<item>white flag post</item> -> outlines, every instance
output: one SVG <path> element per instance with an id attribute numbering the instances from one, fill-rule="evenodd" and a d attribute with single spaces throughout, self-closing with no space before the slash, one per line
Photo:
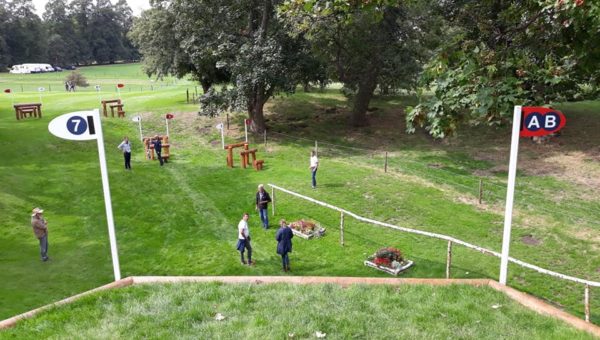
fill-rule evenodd
<path id="1" fill-rule="evenodd" d="M 143 142 L 142 125 L 141 120 L 142 122 L 142 120 L 141 116 L 137 115 L 138 116 L 134 116 L 132 119 L 133 122 L 138 122 L 139 131 L 140 135 L 140 141 Z"/>
<path id="2" fill-rule="evenodd" d="M 39 87 L 38 90 L 40 99 L 40 103 L 43 104 L 42 99 L 42 94 L 45 90 L 45 88 L 43 87 Z"/>
<path id="3" fill-rule="evenodd" d="M 54 135 L 60 138 L 71 140 L 97 140 L 99 159 L 107 220 L 114 275 L 116 281 L 121 279 L 120 269 L 114 224 L 109 184 L 105 154 L 103 135 L 99 109 L 91 111 L 82 111 L 64 114 L 53 119 L 49 124 L 48 129 Z"/>
<path id="4" fill-rule="evenodd" d="M 512 214 L 514 197 L 514 191 L 516 175 L 518 150 L 519 144 L 521 122 L 522 110 L 522 106 L 515 106 L 514 109 L 510 156 L 506 201 L 504 226 L 502 248 L 499 281 L 501 285 L 506 285 L 507 279 L 508 262 L 511 233 Z"/>
<path id="5" fill-rule="evenodd" d="M 220 130 L 221 134 L 222 146 L 223 149 L 225 149 L 224 138 L 224 129 L 223 124 L 222 122 L 218 124 L 217 123 L 216 128 Z"/>
<path id="6" fill-rule="evenodd" d="M 248 124 L 250 124 L 250 119 L 245 119 L 244 123 L 245 127 L 245 142 L 248 143 Z"/>
<path id="7" fill-rule="evenodd" d="M 165 118 L 166 126 L 166 131 L 167 137 L 169 137 L 170 139 L 169 132 L 169 119 L 167 118 Z"/>

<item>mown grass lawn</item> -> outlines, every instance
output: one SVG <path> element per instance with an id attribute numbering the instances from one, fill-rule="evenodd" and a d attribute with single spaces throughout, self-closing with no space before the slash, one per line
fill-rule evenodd
<path id="1" fill-rule="evenodd" d="M 472 139 L 458 138 L 442 143 L 430 140 L 422 134 L 404 135 L 401 109 L 415 99 L 400 97 L 375 101 L 371 127 L 357 132 L 346 125 L 343 115 L 344 99 L 335 89 L 278 98 L 270 107 L 268 140 L 266 149 L 261 136 L 251 138 L 266 166 L 263 172 L 240 168 L 236 154 L 236 168 L 227 170 L 214 120 L 197 118 L 195 104 L 185 104 L 185 84 L 122 93 L 128 119 L 103 119 L 113 206 L 123 275 L 281 275 L 275 250 L 274 229 L 260 230 L 257 213 L 252 215 L 251 226 L 257 267 L 241 267 L 235 247 L 237 223 L 244 211 L 254 212 L 254 193 L 259 183 L 273 183 L 368 217 L 404 226 L 446 234 L 499 251 L 502 232 L 502 187 L 505 176 L 492 159 L 481 158 L 478 152 L 502 154 L 507 136 L 500 130 L 472 130 Z M 0 166 L 0 229 L 0 319 L 112 281 L 112 272 L 95 142 L 73 142 L 56 139 L 47 132 L 48 121 L 61 113 L 98 108 L 100 99 L 115 96 L 114 92 L 54 92 L 44 93 L 44 118 L 15 121 L 10 94 L 0 97 L 0 139 L 4 149 Z M 511 256 L 554 270 L 599 281 L 598 198 L 591 189 L 555 176 L 525 172 L 519 175 L 519 183 L 527 190 L 541 192 L 533 197 L 518 197 Z M 291 261 L 294 275 L 384 276 L 362 265 L 363 259 L 381 246 L 396 246 L 417 264 L 404 275 L 414 277 L 444 277 L 446 243 L 374 227 L 346 218 L 345 247 L 339 245 L 339 214 L 277 192 L 277 214 L 271 220 L 308 218 L 319 222 L 329 230 L 324 238 L 310 241 L 295 239 Z M 510 266 L 509 284 L 565 307 L 569 312 L 581 315 L 583 288 Z M 165 132 L 163 116 L 167 112 L 176 112 L 171 127 L 172 161 L 162 168 L 155 162 L 145 161 L 136 126 L 129 118 L 135 113 L 143 114 L 145 136 Z M 497 277 L 499 260 L 455 246 L 452 277 Z M 29 220 L 29 213 L 36 205 L 45 208 L 50 230 L 50 262 L 41 264 Z M 106 75 L 106 84 L 115 84 L 128 76 L 133 83 L 150 81 L 140 74 L 139 64 L 89 68 L 89 77 Z M 598 103 L 568 105 L 573 123 L 594 128 Z M 318 190 L 311 190 L 307 155 L 318 139 L 321 161 Z M 133 172 L 124 171 L 117 145 L 125 134 L 133 141 Z M 594 149 L 583 136 L 574 143 L 559 147 L 558 152 L 593 154 Z M 483 205 L 475 204 L 479 172 L 483 172 L 487 190 Z M 226 141 L 239 141 L 241 116 L 234 116 Z M 16 102 L 36 101 L 37 92 L 15 93 Z M 600 314 L 592 288 L 592 317 L 596 323 Z M 33 81 L 1 76 L 2 85 Z M 383 150 L 389 151 L 389 172 L 383 173 Z M 523 146 L 524 155 L 535 155 L 537 146 Z M 520 239 L 529 235 L 541 242 L 526 245 Z M 588 163 L 594 172 L 598 164 L 593 160 Z M 323 110 L 334 107 L 333 114 Z"/>
<path id="2" fill-rule="evenodd" d="M 168 285 L 143 285 L 94 294 L 69 305 L 55 308 L 2 333 L 0 337 L 25 339 L 48 338 L 135 338 L 164 339 L 221 338 L 278 339 L 315 338 L 317 333 L 325 333 L 327 339 L 370 338 L 407 338 L 430 339 L 454 338 L 469 339 L 548 339 L 552 338 L 593 339 L 591 335 L 574 329 L 561 321 L 540 315 L 519 305 L 502 294 L 487 287 L 451 286 L 440 287 L 422 286 L 387 287 L 355 285 L 347 288 L 331 285 L 292 285 L 278 284 L 258 285 L 236 284 L 172 284 Z"/>

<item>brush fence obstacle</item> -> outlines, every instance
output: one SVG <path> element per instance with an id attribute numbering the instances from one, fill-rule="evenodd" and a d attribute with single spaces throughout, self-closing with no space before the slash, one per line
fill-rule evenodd
<path id="1" fill-rule="evenodd" d="M 480 252 L 484 254 L 491 255 L 501 259 L 501 254 L 492 250 L 468 243 L 464 241 L 446 235 L 402 227 L 383 222 L 378 221 L 360 216 L 344 209 L 314 199 L 283 188 L 273 184 L 268 184 L 272 190 L 272 212 L 275 216 L 275 190 L 277 190 L 330 209 L 340 212 L 340 242 L 343 247 L 344 243 L 344 217 L 347 215 L 352 217 L 359 221 L 405 232 L 444 240 L 448 242 L 446 268 L 446 278 L 450 278 L 452 254 L 452 247 L 454 243 Z M 590 323 L 590 300 L 589 287 L 600 287 L 600 282 L 591 281 L 559 273 L 524 262 L 515 258 L 509 257 L 509 261 L 522 267 L 530 269 L 539 273 L 578 283 L 584 285 L 584 303 L 585 321 Z"/>

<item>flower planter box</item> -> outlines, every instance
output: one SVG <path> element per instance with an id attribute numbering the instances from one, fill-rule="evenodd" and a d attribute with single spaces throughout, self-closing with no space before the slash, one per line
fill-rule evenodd
<path id="1" fill-rule="evenodd" d="M 400 273 L 404 271 L 413 265 L 413 261 L 407 260 L 401 262 L 401 266 L 397 268 L 393 268 L 385 266 L 382 266 L 378 265 L 371 261 L 365 259 L 364 264 L 365 265 L 374 268 L 378 270 L 383 271 L 392 275 L 397 275 Z"/>
<path id="2" fill-rule="evenodd" d="M 314 237 L 320 237 L 324 235 L 326 229 L 321 227 L 319 226 L 321 225 L 317 225 L 317 227 L 313 230 L 308 233 L 304 233 L 295 229 L 291 228 L 294 235 L 304 239 L 310 239 Z"/>

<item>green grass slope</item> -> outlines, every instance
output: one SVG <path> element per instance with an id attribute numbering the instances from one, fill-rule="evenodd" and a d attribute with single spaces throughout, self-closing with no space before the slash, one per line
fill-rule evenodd
<path id="1" fill-rule="evenodd" d="M 139 338 L 156 339 L 229 338 L 273 339 L 315 338 L 317 333 L 325 333 L 327 339 L 370 338 L 407 338 L 430 339 L 450 338 L 473 339 L 547 339 L 551 338 L 592 339 L 591 335 L 574 329 L 561 321 L 539 315 L 519 305 L 502 294 L 487 287 L 451 286 L 440 287 L 420 286 L 387 287 L 358 285 L 342 288 L 332 285 L 290 285 L 278 284 L 258 285 L 224 284 L 173 284 L 169 285 L 145 285 L 108 291 L 86 297 L 74 303 L 47 311 L 34 318 L 20 322 L 16 327 L 0 333 L 0 338 L 36 339 L 41 337 L 49 339 L 68 338 Z M 219 313 L 224 319 L 216 318 Z"/>

